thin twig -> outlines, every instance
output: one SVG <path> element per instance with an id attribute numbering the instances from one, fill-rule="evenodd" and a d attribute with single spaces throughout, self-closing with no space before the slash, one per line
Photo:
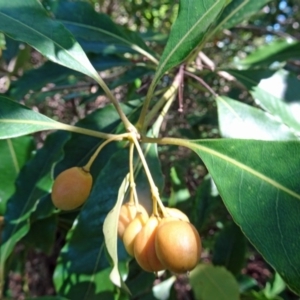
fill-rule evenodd
<path id="1" fill-rule="evenodd" d="M 216 93 L 215 92 L 203 79 L 195 75 L 194 74 L 187 71 L 184 71 L 185 74 L 195 79 L 196 80 L 203 86 L 213 95 L 216 97 L 219 95 Z"/>

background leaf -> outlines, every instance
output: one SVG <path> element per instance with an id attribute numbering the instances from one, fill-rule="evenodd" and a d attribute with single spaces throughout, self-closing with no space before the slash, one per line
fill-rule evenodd
<path id="1" fill-rule="evenodd" d="M 253 1 L 249 0 L 232 0 L 225 8 L 220 17 L 218 20 L 218 24 L 217 27 L 219 30 L 226 29 L 230 28 L 244 21 L 245 20 L 249 19 L 249 17 L 257 12 L 265 5 L 272 0 Z"/>
<path id="2" fill-rule="evenodd" d="M 44 147 L 37 151 L 36 155 L 23 167 L 16 182 L 16 191 L 7 203 L 7 207 L 5 215 L 5 224 L 2 236 L 2 243 L 0 249 L 0 262 L 1 272 L 3 272 L 4 263 L 16 244 L 22 237 L 26 235 L 30 227 L 30 216 L 36 208 L 37 202 L 41 197 L 49 193 L 51 186 L 51 182 L 47 182 L 47 185 L 40 184 L 44 178 L 48 176 L 52 169 L 53 164 L 60 158 L 60 152 L 62 145 L 68 136 L 65 132 L 59 132 L 48 136 L 45 142 L 45 147 Z"/>
<path id="3" fill-rule="evenodd" d="M 6 204 L 7 200 L 11 197 L 15 190 L 15 181 L 17 177 L 19 172 L 23 166 L 30 157 L 35 147 L 32 137 L 25 136 L 17 138 L 14 139 L 0 140 L 0 149 L 1 165 L 0 180 L 1 184 L 0 197 L 0 216 L 4 214 L 6 208 Z"/>
<path id="4" fill-rule="evenodd" d="M 234 275 L 238 275 L 246 262 L 246 258 L 247 242 L 244 235 L 236 224 L 232 222 L 224 227 L 219 234 L 216 239 L 213 251 L 212 263 L 219 266 L 223 266 Z"/>
<path id="5" fill-rule="evenodd" d="M 154 84 L 158 81 L 161 76 L 166 72 L 183 61 L 203 40 L 207 33 L 208 28 L 216 18 L 224 6 L 226 0 L 216 0 L 218 1 L 208 0 L 201 1 L 193 0 L 189 1 L 181 0 L 180 4 L 178 16 L 172 27 L 167 44 L 161 57 L 157 71 L 154 80 Z"/>
<path id="6" fill-rule="evenodd" d="M 196 300 L 210 300 L 214 299 L 223 300 L 239 300 L 239 288 L 234 276 L 223 267 L 216 267 L 209 265 L 200 264 L 191 272 L 190 277 L 190 283 L 194 292 Z"/>
<path id="7" fill-rule="evenodd" d="M 295 135 L 292 132 L 284 123 L 280 122 L 271 115 L 259 109 L 225 97 L 218 97 L 217 100 L 219 124 L 220 131 L 223 137 L 230 138 L 255 139 L 266 140 L 286 140 L 297 139 Z"/>
<path id="8" fill-rule="evenodd" d="M 255 67 L 260 66 L 258 67 L 269 66 L 278 62 L 282 62 L 293 59 L 299 59 L 300 55 L 300 42 L 292 41 L 289 39 L 278 39 L 259 48 L 255 51 L 250 54 L 244 59 L 237 62 L 239 66 L 244 68 Z M 254 4 L 256 2 L 250 1 Z"/>
<path id="9" fill-rule="evenodd" d="M 38 131 L 53 129 L 58 128 L 60 123 L 53 120 L 39 113 L 38 113 L 23 105 L 21 105 L 6 97 L 0 96 L 0 138 L 3 139 L 20 136 Z"/>
<path id="10" fill-rule="evenodd" d="M 59 22 L 50 18 L 40 2 L 33 0 L 16 0 L 10 3 L 4 0 L 0 0 L 0 30 L 12 38 L 27 43 L 52 61 L 85 74 L 91 77 L 97 81 L 99 76 L 91 64 L 80 46 L 68 30 Z M 35 18 L 31 18 L 33 14 Z"/>
<path id="11" fill-rule="evenodd" d="M 300 225 L 299 220 L 300 207 L 299 164 L 300 143 L 295 141 L 283 142 L 275 142 L 248 140 L 215 140 L 213 141 L 191 141 L 186 145 L 199 154 L 206 165 L 217 186 L 220 194 L 227 208 L 244 233 L 266 260 L 282 277 L 295 292 L 300 292 L 299 278 L 300 262 L 299 250 L 300 245 L 299 232 Z M 225 177 L 224 174 L 231 174 Z M 247 152 L 242 150 L 246 148 Z"/>
<path id="12" fill-rule="evenodd" d="M 150 54 L 150 50 L 136 32 L 127 32 L 122 27 L 115 24 L 108 15 L 95 12 L 94 8 L 87 2 L 71 2 L 61 1 L 55 8 L 53 12 L 57 20 L 61 21 L 74 35 L 86 51 L 90 52 L 108 54 L 115 53 L 119 54 L 125 52 L 138 52 L 144 55 Z"/>

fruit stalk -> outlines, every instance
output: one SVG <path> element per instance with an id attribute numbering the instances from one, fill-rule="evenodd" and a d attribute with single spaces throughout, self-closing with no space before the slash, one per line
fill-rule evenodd
<path id="1" fill-rule="evenodd" d="M 121 140 L 128 137 L 131 134 L 126 133 L 124 134 L 120 134 L 110 138 L 102 143 L 97 149 L 91 157 L 88 162 L 83 168 L 86 172 L 90 172 L 91 165 L 92 165 L 94 161 L 97 157 L 100 151 L 109 143 L 113 141 L 116 141 Z"/>
<path id="2" fill-rule="evenodd" d="M 149 182 L 151 192 L 153 201 L 153 214 L 158 217 L 158 205 L 160 208 L 163 216 L 167 216 L 166 211 L 165 213 L 165 208 L 159 196 L 158 188 L 155 184 L 150 171 L 147 163 L 140 145 L 136 138 L 136 136 L 132 135 L 131 134 L 132 141 L 133 141 L 135 145 L 139 155 L 145 171 L 147 178 Z"/>

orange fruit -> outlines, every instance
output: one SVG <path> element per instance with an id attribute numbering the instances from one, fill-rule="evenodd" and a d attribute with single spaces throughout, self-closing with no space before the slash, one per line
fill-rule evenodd
<path id="1" fill-rule="evenodd" d="M 177 274 L 184 273 L 193 269 L 197 264 L 200 258 L 201 252 L 201 239 L 195 227 L 190 223 L 180 220 L 170 220 L 159 225 L 156 231 L 155 242 L 155 246 L 157 257 L 165 268 Z"/>
<path id="2" fill-rule="evenodd" d="M 80 206 L 85 202 L 89 195 L 92 187 L 93 180 L 91 174 L 79 167 L 73 167 L 68 169 L 67 169 L 58 175 L 55 180 L 52 188 L 52 192 L 51 196 L 54 206 L 60 209 L 65 210 L 71 210 L 76 208 Z"/>
<path id="3" fill-rule="evenodd" d="M 135 204 L 130 202 L 127 202 L 121 206 L 119 217 L 118 226 L 118 235 L 121 239 L 123 236 L 124 232 L 126 228 L 132 220 L 133 220 L 137 213 L 137 209 Z M 143 206 L 139 204 L 138 207 L 138 212 L 143 214 L 148 217 L 148 213 L 147 212 Z"/>
<path id="4" fill-rule="evenodd" d="M 141 213 L 137 213 L 136 216 L 129 224 L 126 228 L 123 235 L 123 241 L 126 251 L 132 256 L 134 256 L 134 241 L 137 235 L 141 230 L 142 228 L 146 223 L 148 219 L 148 217 Z"/>
<path id="5" fill-rule="evenodd" d="M 145 225 L 137 235 L 134 241 L 134 256 L 141 268 L 149 272 L 155 272 L 160 271 L 165 269 L 159 260 L 156 254 L 155 245 L 155 238 L 156 232 L 159 222 L 158 218 L 152 215 L 148 220 Z"/>

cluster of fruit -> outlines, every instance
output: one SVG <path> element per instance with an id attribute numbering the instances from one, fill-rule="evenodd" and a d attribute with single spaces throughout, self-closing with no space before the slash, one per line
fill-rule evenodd
<path id="1" fill-rule="evenodd" d="M 188 272 L 196 266 L 200 257 L 201 251 L 201 239 L 196 229 L 189 221 L 188 217 L 178 209 L 163 207 L 163 211 L 149 216 L 144 207 L 132 201 L 122 205 L 119 216 L 118 225 L 118 235 L 122 239 L 127 252 L 136 259 L 139 265 L 145 270 L 151 272 L 157 272 L 166 269 L 178 274 Z M 57 176 L 54 182 L 52 190 L 52 201 L 57 208 L 64 210 L 71 210 L 80 206 L 85 202 L 89 195 L 92 187 L 93 180 L 91 174 L 84 168 L 74 167 L 66 170 Z"/>
<path id="2" fill-rule="evenodd" d="M 167 269 L 177 274 L 185 273 L 191 271 L 197 264 L 199 260 L 201 252 L 201 239 L 195 227 L 190 223 L 188 218 L 184 213 L 177 209 L 173 208 L 164 208 L 164 214 L 157 216 L 153 214 L 149 217 L 147 212 L 143 206 L 129 202 L 122 205 L 120 212 L 118 227 L 118 235 L 122 240 L 127 251 L 132 256 L 134 256 L 141 268 L 150 272 L 156 272 Z"/>

